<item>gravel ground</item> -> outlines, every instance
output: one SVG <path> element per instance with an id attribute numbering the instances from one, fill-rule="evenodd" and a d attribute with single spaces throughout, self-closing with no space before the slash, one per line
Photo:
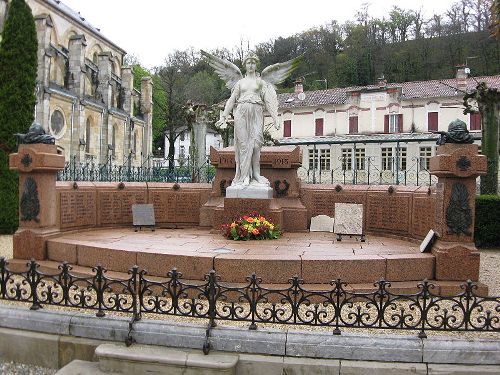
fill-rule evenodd
<path id="1" fill-rule="evenodd" d="M 480 274 L 480 281 L 489 286 L 490 295 L 500 296 L 500 266 L 500 249 L 481 249 Z M 7 363 L 0 362 L 0 374 L 29 375 L 51 375 L 55 374 L 56 370 L 37 367 L 23 364 Z M 0 257 L 12 258 L 12 236 L 0 235 Z M 481 334 L 467 333 L 447 333 L 447 335 L 455 335 L 459 337 L 492 338 L 497 338 L 495 334 L 490 335 L 486 333 Z M 314 327 L 295 327 L 286 325 L 279 325 L 269 324 L 267 325 L 260 325 L 272 329 L 296 329 L 308 330 Z M 191 319 L 162 316 L 160 319 L 176 321 L 181 321 L 188 323 Z M 221 326 L 225 325 L 242 326 L 246 327 L 249 323 L 231 322 L 217 322 Z M 383 330 L 379 333 L 409 334 L 409 332 L 405 331 L 399 331 Z M 364 333 L 375 333 L 368 330 L 356 329 L 351 332 Z M 443 332 L 428 332 L 428 336 L 443 335 Z M 193 319 L 192 323 L 199 324 L 207 324 L 197 319 Z M 48 307 L 47 305 L 46 309 L 57 309 L 57 307 Z M 19 304 L 15 302 L 9 302 L 15 305 Z M 346 329 L 342 329 L 347 332 L 352 330 Z M 9 304 L 6 300 L 1 302 Z M 320 328 L 316 330 L 321 330 L 321 327 L 315 327 L 313 328 Z M 329 328 L 324 329 L 329 330 Z"/>

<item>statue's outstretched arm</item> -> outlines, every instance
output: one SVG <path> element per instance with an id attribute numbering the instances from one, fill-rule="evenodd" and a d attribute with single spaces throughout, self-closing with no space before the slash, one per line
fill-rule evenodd
<path id="1" fill-rule="evenodd" d="M 239 85 L 237 82 L 233 88 L 233 89 L 230 97 L 226 103 L 221 118 L 216 124 L 217 125 L 223 128 L 227 127 L 227 120 L 229 116 L 233 109 L 237 99 L 238 99 L 240 92 Z"/>

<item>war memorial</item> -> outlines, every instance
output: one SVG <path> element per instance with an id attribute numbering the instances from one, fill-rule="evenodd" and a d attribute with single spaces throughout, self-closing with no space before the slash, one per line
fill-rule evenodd
<path id="1" fill-rule="evenodd" d="M 263 112 L 267 111 L 278 128 L 276 86 L 298 65 L 298 59 L 266 67 L 260 75 L 256 72 L 257 55 L 250 53 L 243 60 L 245 75 L 228 61 L 203 53 L 212 66 L 232 91 L 220 120 L 223 125 L 232 112 L 235 128 L 234 147 L 211 150 L 210 161 L 217 171 L 213 183 L 57 182 L 57 173 L 65 167 L 65 157 L 36 123 L 20 139 L 18 152 L 10 155 L 10 168 L 19 172 L 19 228 L 14 237 L 14 259 L 0 259 L 0 297 L 5 300 L 26 303 L 24 307 L 0 307 L 4 343 L 10 342 L 11 357 L 20 358 L 23 346 L 34 360 L 59 369 L 59 374 L 151 373 L 166 374 L 363 374 L 396 374 L 499 373 L 499 340 L 440 337 L 433 332 L 499 332 L 499 298 L 488 296 L 487 287 L 479 282 L 479 254 L 473 242 L 476 177 L 486 173 L 486 157 L 479 154 L 463 122 L 457 120 L 439 137 L 437 155 L 430 160 L 430 172 L 439 179 L 436 185 L 421 187 L 382 185 L 305 185 L 296 175 L 302 159 L 299 146 L 263 147 Z M 221 235 L 221 227 L 234 224 L 240 217 L 265 222 L 283 231 L 281 237 L 267 240 L 234 241 Z M 289 326 L 282 331 L 270 325 Z M 165 317 L 179 318 L 169 322 Z"/>

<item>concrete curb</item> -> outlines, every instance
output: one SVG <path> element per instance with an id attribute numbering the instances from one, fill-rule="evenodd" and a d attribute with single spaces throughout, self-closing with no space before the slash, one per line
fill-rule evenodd
<path id="1" fill-rule="evenodd" d="M 500 340 L 435 337 L 420 339 L 412 335 L 368 335 L 347 333 L 337 336 L 327 333 L 319 332 L 263 330 L 253 331 L 236 327 L 216 327 L 211 331 L 210 340 L 213 350 L 221 352 L 228 352 L 293 357 L 300 357 L 365 361 L 403 362 L 414 363 L 500 365 Z M 91 315 L 40 310 L 32 311 L 28 309 L 9 306 L 0 306 L 0 327 L 81 338 L 124 342 L 128 332 L 129 318 L 107 316 L 101 319 Z M 143 320 L 134 324 L 132 334 L 138 344 L 156 345 L 182 348 L 201 349 L 205 340 L 206 327 L 202 326 L 161 321 Z"/>

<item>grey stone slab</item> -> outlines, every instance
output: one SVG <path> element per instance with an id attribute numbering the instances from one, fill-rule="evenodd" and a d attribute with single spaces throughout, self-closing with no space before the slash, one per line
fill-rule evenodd
<path id="1" fill-rule="evenodd" d="M 431 337 L 423 340 L 423 361 L 430 363 L 474 364 L 495 365 L 500 365 L 500 340 L 459 339 L 461 340 L 438 337 Z"/>
<path id="2" fill-rule="evenodd" d="M 441 364 L 428 364 L 428 375 L 486 375 L 491 374 L 500 375 L 500 366 L 476 365 L 463 365 Z"/>
<path id="3" fill-rule="evenodd" d="M 132 334 L 137 343 L 154 345 L 175 346 L 183 348 L 189 348 L 198 349 L 202 347 L 205 339 L 205 334 L 206 328 L 199 325 L 186 325 L 179 323 L 166 323 L 159 321 L 141 320 L 141 321 L 134 323 Z"/>
<path id="4" fill-rule="evenodd" d="M 326 215 L 316 215 L 318 216 L 311 217 L 310 233 L 311 232 L 333 232 L 334 224 L 334 220 L 333 218 Z"/>
<path id="5" fill-rule="evenodd" d="M 422 363 L 410 363 L 388 362 L 360 361 L 356 361 L 342 360 L 340 364 L 340 375 L 364 375 L 368 374 L 373 375 L 427 375 L 427 365 Z"/>
<path id="6" fill-rule="evenodd" d="M 253 331 L 246 329 L 227 327 L 215 327 L 211 333 L 210 342 L 214 350 L 223 351 L 229 351 L 239 353 L 250 353 L 276 355 L 285 355 L 286 351 L 286 333 L 282 331 L 272 331 L 268 330 L 264 331 Z"/>
<path id="7" fill-rule="evenodd" d="M 38 310 L 34 311 L 29 309 L 29 304 L 24 308 L 9 306 L 0 306 L 0 327 L 22 329 L 53 334 L 69 335 L 69 326 L 71 318 L 71 314 L 54 311 Z"/>
<path id="8" fill-rule="evenodd" d="M 153 204 L 132 204 L 133 224 L 135 226 L 155 226 L 155 216 Z"/>
<path id="9" fill-rule="evenodd" d="M 286 350 L 287 356 L 340 359 L 384 361 L 391 362 L 422 362 L 422 345 L 421 340 L 413 336 L 366 335 L 357 335 L 344 333 L 341 335 L 333 335 L 330 333 L 317 333 L 295 332 L 289 331 L 287 337 Z"/>
<path id="10" fill-rule="evenodd" d="M 273 190 L 271 187 L 261 186 L 254 186 L 250 185 L 245 187 L 241 186 L 231 186 L 226 189 L 226 198 L 241 198 L 262 199 L 273 199 Z"/>
<path id="11" fill-rule="evenodd" d="M 98 363 L 80 360 L 74 360 L 59 370 L 55 375 L 113 375 L 118 373 L 113 373 L 101 371 Z"/>
<path id="12" fill-rule="evenodd" d="M 359 235 L 363 234 L 363 204 L 335 203 L 335 219 L 334 232 L 337 234 L 355 235 Z"/>
<path id="13" fill-rule="evenodd" d="M 61 367 L 66 365 L 77 359 L 84 361 L 96 361 L 95 350 L 98 346 L 106 342 L 106 341 L 84 338 L 69 336 L 60 336 L 59 341 L 59 366 Z"/>
<path id="14" fill-rule="evenodd" d="M 70 324 L 70 335 L 78 337 L 81 337 L 93 339 L 124 342 L 128 334 L 128 324 L 130 320 L 129 318 L 114 317 L 98 317 L 89 315 L 80 314 L 72 316 Z"/>
<path id="15" fill-rule="evenodd" d="M 50 334 L 4 328 L 0 328 L 0 360 L 5 361 L 11 361 L 21 363 L 34 365 L 49 368 L 58 368 L 58 344 L 59 336 Z"/>
<path id="16" fill-rule="evenodd" d="M 238 363 L 236 369 L 236 375 L 253 375 L 257 374 L 268 375 L 284 375 L 284 364 L 283 357 L 275 356 L 269 356 L 250 354 L 240 354 Z"/>
<path id="17" fill-rule="evenodd" d="M 340 371 L 340 361 L 338 360 L 315 359 L 307 358 L 298 358 L 284 357 L 284 374 L 291 375 L 338 375 Z"/>

